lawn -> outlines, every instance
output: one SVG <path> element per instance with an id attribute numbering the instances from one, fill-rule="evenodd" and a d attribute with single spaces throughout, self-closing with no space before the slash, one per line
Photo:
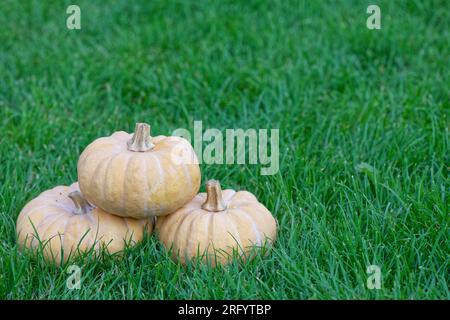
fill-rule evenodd
<path id="1" fill-rule="evenodd" d="M 447 1 L 100 1 L 75 1 L 81 7 L 81 30 L 67 30 L 66 23 L 68 1 L 0 1 L 0 299 L 419 299 L 449 299 L 450 155 L 449 125 L 450 109 L 450 7 Z M 66 285 L 68 265 L 56 268 L 17 250 L 14 222 L 23 206 L 40 193 L 57 185 L 68 185 L 77 179 L 76 164 L 81 151 L 94 139 L 121 130 L 131 132 L 137 120 L 151 123 L 153 133 L 169 135 L 175 128 L 193 129 L 194 121 L 203 121 L 203 128 L 279 129 L 279 171 L 273 175 L 260 175 L 261 164 L 201 164 L 203 192 L 206 179 L 219 179 L 225 188 L 251 190 L 279 221 L 278 239 L 272 251 L 245 264 L 237 262 L 216 269 L 203 265 L 182 266 L 172 261 L 154 234 L 126 252 L 125 258 L 110 257 L 73 261 L 82 267 L 82 282 L 80 290 L 69 290 Z M 375 3 L 381 7 L 381 30 L 366 29 L 367 5 Z M 382 288 L 370 290 L 366 285 L 368 265 L 380 266 Z"/>

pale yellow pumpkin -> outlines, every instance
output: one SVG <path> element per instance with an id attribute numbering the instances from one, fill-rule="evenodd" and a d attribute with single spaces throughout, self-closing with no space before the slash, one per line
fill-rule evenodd
<path id="1" fill-rule="evenodd" d="M 229 189 L 222 192 L 218 181 L 211 180 L 206 183 L 206 193 L 200 193 L 190 202 L 172 214 L 157 219 L 156 228 L 160 240 L 168 250 L 172 250 L 172 257 L 184 264 L 193 258 L 200 256 L 204 260 L 208 260 L 213 264 L 227 264 L 235 252 L 245 258 L 253 248 L 273 243 L 276 239 L 277 223 L 275 219 L 266 207 L 260 203 L 252 193 L 245 191 L 236 191 Z"/>
<path id="2" fill-rule="evenodd" d="M 117 132 L 108 137 L 99 138 L 90 144 L 82 153 L 78 162 L 78 177 L 81 191 L 88 201 L 108 212 L 125 217 L 143 218 L 151 216 L 161 216 L 171 213 L 189 201 L 195 196 L 199 189 L 201 179 L 200 170 L 195 152 L 189 142 L 181 137 L 171 136 L 150 137 L 150 126 L 142 123 L 137 123 L 134 135 L 122 131 Z"/>
<path id="3" fill-rule="evenodd" d="M 17 220 L 16 230 L 20 247 L 35 250 L 42 248 L 44 256 L 48 261 L 52 261 L 59 265 L 63 261 L 67 261 L 69 256 L 75 256 L 82 252 L 93 250 L 96 255 L 103 248 L 112 254 L 121 251 L 127 244 L 132 245 L 141 241 L 145 232 L 151 233 L 153 230 L 154 218 L 138 220 L 130 218 L 124 218 L 113 215 L 91 205 L 84 199 L 79 190 L 77 182 L 69 186 L 58 186 L 42 193 L 27 204 L 21 211 Z"/>

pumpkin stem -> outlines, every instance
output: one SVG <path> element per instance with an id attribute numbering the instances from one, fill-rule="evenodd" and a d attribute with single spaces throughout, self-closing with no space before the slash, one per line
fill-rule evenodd
<path id="1" fill-rule="evenodd" d="M 151 150 L 156 146 L 151 142 L 150 129 L 150 125 L 143 123 L 136 123 L 135 130 L 132 138 L 128 142 L 128 150 L 135 152 L 145 152 Z"/>
<path id="2" fill-rule="evenodd" d="M 219 181 L 215 180 L 209 180 L 206 184 L 206 189 L 207 197 L 206 201 L 202 204 L 202 209 L 212 212 L 217 212 L 225 210 L 226 208 L 222 198 L 222 192 Z"/>
<path id="3" fill-rule="evenodd" d="M 68 197 L 72 200 L 75 205 L 75 209 L 74 213 L 77 214 L 84 214 L 89 213 L 92 209 L 93 208 L 89 203 L 82 195 L 80 191 L 74 191 L 70 193 L 69 193 Z"/>

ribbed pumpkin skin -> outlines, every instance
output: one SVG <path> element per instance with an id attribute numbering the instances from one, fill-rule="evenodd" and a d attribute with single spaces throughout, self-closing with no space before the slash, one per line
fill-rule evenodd
<path id="1" fill-rule="evenodd" d="M 233 250 L 237 250 L 241 255 L 256 246 L 260 246 L 266 243 L 271 244 L 276 240 L 277 225 L 276 221 L 272 215 L 250 192 L 227 189 L 222 192 L 224 202 L 226 206 L 225 210 L 218 212 L 211 212 L 200 208 L 206 199 L 206 193 L 200 193 L 189 203 L 170 215 L 158 218 L 156 225 L 160 240 L 167 249 L 172 249 L 173 258 L 184 264 L 195 256 L 204 254 L 203 260 L 209 259 L 214 266 L 216 263 L 227 264 L 230 260 Z"/>
<path id="2" fill-rule="evenodd" d="M 141 241 L 145 232 L 151 233 L 153 229 L 153 219 L 136 220 L 136 219 L 118 217 L 105 212 L 99 208 L 93 208 L 89 213 L 79 214 L 73 214 L 76 208 L 73 202 L 68 196 L 70 192 L 79 190 L 78 184 L 74 183 L 70 186 L 58 186 L 42 193 L 27 204 L 21 211 L 17 220 L 16 229 L 19 246 L 37 250 L 41 240 L 44 249 L 43 252 L 46 259 L 59 265 L 61 261 L 61 247 L 64 251 L 64 261 L 68 260 L 69 254 L 75 255 L 79 252 L 91 250 L 93 245 L 97 253 L 102 246 L 112 253 L 118 252 L 123 249 L 126 243 L 133 244 Z M 36 229 L 40 242 L 36 236 Z"/>
<path id="3" fill-rule="evenodd" d="M 151 138 L 151 142 L 155 145 L 154 149 L 144 152 L 135 152 L 127 150 L 127 143 L 133 135 L 121 131 L 115 133 L 108 137 L 99 138 L 90 144 L 82 153 L 78 162 L 78 178 L 81 191 L 88 201 L 108 212 L 125 217 L 142 218 L 165 215 L 174 211 L 193 198 L 199 189 L 201 177 L 197 158 L 194 151 L 188 141 L 179 137 L 156 136 Z M 182 158 L 177 158 L 178 154 Z"/>

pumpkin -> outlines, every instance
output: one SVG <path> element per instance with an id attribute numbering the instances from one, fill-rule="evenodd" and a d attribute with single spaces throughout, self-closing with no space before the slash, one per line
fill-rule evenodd
<path id="1" fill-rule="evenodd" d="M 180 137 L 172 136 L 150 136 L 150 125 L 143 123 L 137 123 L 134 134 L 129 134 L 122 131 L 116 132 L 110 136 L 100 138 L 88 145 L 81 155 L 78 162 L 78 177 L 81 191 L 88 201 L 108 212 L 124 217 L 143 218 L 151 216 L 161 216 L 171 213 L 189 201 L 195 196 L 199 189 L 201 177 L 197 157 L 192 147 L 188 141 Z"/>
<path id="2" fill-rule="evenodd" d="M 119 217 L 106 212 L 89 204 L 79 191 L 78 182 L 68 186 L 58 186 L 42 193 L 31 201 L 23 208 L 18 217 L 16 228 L 19 246 L 25 248 L 36 250 L 42 245 L 44 256 L 48 261 L 52 261 L 59 265 L 63 261 L 67 261 L 69 256 L 94 249 L 96 254 L 104 247 L 109 253 L 115 253 L 121 251 L 127 243 L 134 244 L 141 240 L 145 232 L 151 233 L 153 229 L 153 218 L 140 220 Z"/>
<path id="3" fill-rule="evenodd" d="M 219 181 L 211 180 L 206 183 L 206 193 L 200 193 L 190 202 L 177 211 L 170 215 L 158 218 L 156 225 L 160 240 L 168 250 L 172 251 L 172 257 L 184 264 L 193 258 L 199 256 L 204 260 L 210 261 L 212 265 L 229 263 L 234 251 L 245 259 L 250 250 L 255 247 L 260 247 L 267 243 L 271 244 L 275 241 L 277 229 L 277 222 L 267 208 L 259 202 L 253 194 L 247 191 L 236 191 L 229 189 L 222 192 Z"/>

